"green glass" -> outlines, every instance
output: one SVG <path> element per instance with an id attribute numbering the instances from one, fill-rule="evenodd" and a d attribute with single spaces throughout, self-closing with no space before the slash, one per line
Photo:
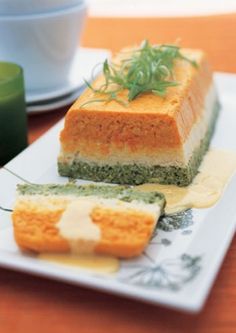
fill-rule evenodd
<path id="1" fill-rule="evenodd" d="M 12 63 L 0 62 L 0 166 L 5 164 L 23 150 L 27 145 L 27 123 L 26 108 L 24 90 L 24 86 L 23 71 L 21 67 Z"/>

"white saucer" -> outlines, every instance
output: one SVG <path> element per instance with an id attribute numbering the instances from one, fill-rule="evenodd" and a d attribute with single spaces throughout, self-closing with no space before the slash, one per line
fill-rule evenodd
<path id="1" fill-rule="evenodd" d="M 27 105 L 27 112 L 33 115 L 39 113 L 52 111 L 56 109 L 62 108 L 62 107 L 71 105 L 80 95 L 85 88 L 85 84 L 83 86 L 71 93 L 66 95 L 64 95 L 61 97 L 51 99 L 40 102 L 33 103 Z"/>
<path id="2" fill-rule="evenodd" d="M 36 103 L 60 97 L 64 97 L 69 94 L 78 92 L 78 89 L 84 85 L 84 79 L 89 80 L 91 79 L 91 74 L 94 67 L 98 64 L 104 62 L 105 59 L 110 57 L 110 53 L 108 50 L 102 49 L 83 48 L 79 48 L 72 66 L 70 73 L 69 78 L 65 85 L 57 88 L 53 90 L 31 90 L 26 91 L 26 104 Z M 31 106 L 27 108 L 30 113 L 32 109 L 33 110 Z M 98 73 L 98 67 L 95 72 L 95 74 Z"/>

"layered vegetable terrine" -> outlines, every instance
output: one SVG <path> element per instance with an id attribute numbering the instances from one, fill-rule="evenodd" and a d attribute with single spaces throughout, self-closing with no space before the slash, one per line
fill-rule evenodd
<path id="1" fill-rule="evenodd" d="M 128 90 L 124 89 L 109 95 L 109 99 L 106 99 L 109 89 L 114 89 L 114 81 L 111 87 L 107 87 L 107 81 L 112 70 L 106 67 L 103 72 L 108 76 L 103 75 L 96 80 L 92 89 L 88 88 L 69 110 L 65 119 L 65 125 L 60 137 L 61 143 L 61 150 L 58 162 L 59 173 L 63 176 L 115 183 L 128 184 L 139 184 L 147 182 L 155 182 L 185 186 L 190 184 L 196 173 L 209 144 L 213 132 L 219 109 L 216 92 L 214 87 L 211 70 L 205 54 L 199 50 L 181 49 L 181 56 L 173 58 L 173 66 L 168 68 L 168 58 L 167 65 L 160 66 L 161 58 L 153 64 L 158 67 L 157 75 L 169 70 L 166 81 L 157 80 L 157 88 L 139 94 L 140 85 L 136 84 L 137 98 L 131 100 L 127 103 L 121 103 L 127 100 Z M 132 71 L 132 67 L 127 66 L 126 71 Z M 175 84 L 168 84 L 170 77 Z M 155 77 L 155 68 L 151 74 Z M 159 89 L 168 85 L 168 89 Z M 118 79 L 122 80 L 122 75 L 116 80 L 119 84 Z M 129 88 L 134 90 L 131 82 Z M 144 71 L 140 78 L 146 75 Z M 151 75 L 149 80 L 153 80 Z"/>
<path id="2" fill-rule="evenodd" d="M 89 253 L 106 254 L 126 258 L 136 256 L 142 253 L 150 238 L 158 220 L 163 211 L 165 200 L 163 195 L 157 192 L 146 193 L 134 191 L 131 187 L 106 185 L 88 185 L 78 186 L 70 183 L 66 185 L 19 185 L 17 199 L 12 216 L 16 241 L 21 248 L 38 252 L 71 253 Z"/>

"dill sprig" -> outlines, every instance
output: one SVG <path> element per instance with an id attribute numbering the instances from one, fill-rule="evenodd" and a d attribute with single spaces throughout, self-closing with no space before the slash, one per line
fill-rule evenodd
<path id="1" fill-rule="evenodd" d="M 84 103 L 81 107 L 94 102 L 108 102 L 113 100 L 126 106 L 131 101 L 143 93 L 150 92 L 159 96 L 164 97 L 169 87 L 177 86 L 179 83 L 174 80 L 173 69 L 176 59 L 182 59 L 190 63 L 195 67 L 197 67 L 196 62 L 189 59 L 180 53 L 180 46 L 172 45 L 152 45 L 146 40 L 144 40 L 139 48 L 127 53 L 127 55 L 118 65 L 114 63 L 108 63 L 108 59 L 104 61 L 102 71 L 105 79 L 103 84 L 95 89 L 88 81 L 85 81 L 86 85 L 96 94 L 101 94 L 104 98 L 93 99 Z M 128 93 L 127 100 L 119 99 L 119 93 L 126 89 Z"/>

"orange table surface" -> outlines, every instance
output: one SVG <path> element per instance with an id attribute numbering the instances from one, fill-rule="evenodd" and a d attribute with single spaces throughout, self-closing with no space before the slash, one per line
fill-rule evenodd
<path id="1" fill-rule="evenodd" d="M 0 333 L 16 333 L 41 332 L 45 333 L 96 332 L 107 332 L 138 333 L 144 332 L 167 333 L 171 332 L 192 333 L 198 332 L 217 333 L 236 333 L 236 268 L 235 264 L 236 256 L 236 241 L 234 240 L 223 264 L 203 311 L 197 315 L 189 315 L 162 308 L 157 306 L 153 306 L 83 288 L 77 287 L 8 270 L 0 269 Z M 172 42 L 181 37 L 183 46 L 205 49 L 209 55 L 214 70 L 236 72 L 236 14 L 217 16 L 193 18 L 156 19 L 152 18 L 147 19 L 143 18 L 136 19 L 126 18 L 88 18 L 82 44 L 91 47 L 106 47 L 115 51 L 124 46 L 137 43 L 146 38 L 153 42 Z M 67 107 L 48 113 L 29 117 L 29 142 L 33 142 L 65 114 Z"/>

